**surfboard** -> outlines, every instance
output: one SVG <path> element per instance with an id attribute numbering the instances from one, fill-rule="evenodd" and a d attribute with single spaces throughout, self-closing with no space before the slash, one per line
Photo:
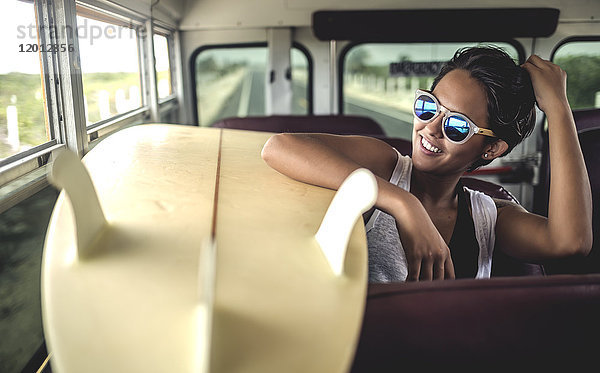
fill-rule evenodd
<path id="1" fill-rule="evenodd" d="M 343 260 L 343 272 L 336 275 L 315 236 L 337 192 L 292 180 L 268 167 L 259 155 L 270 133 L 161 124 L 133 126 L 109 136 L 84 156 L 83 162 L 94 187 L 105 222 L 91 237 L 87 250 L 78 247 L 78 232 L 93 207 L 83 208 L 78 217 L 65 190 L 59 196 L 48 227 L 42 269 L 42 305 L 44 329 L 54 372 L 343 372 L 349 370 L 359 336 L 365 302 L 367 282 L 366 238 L 362 218 L 353 225 Z"/>

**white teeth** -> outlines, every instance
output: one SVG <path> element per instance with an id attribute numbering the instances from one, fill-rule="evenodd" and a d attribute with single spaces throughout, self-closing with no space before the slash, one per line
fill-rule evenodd
<path id="1" fill-rule="evenodd" d="M 441 150 L 430 143 L 429 143 L 423 136 L 421 142 L 423 146 L 424 147 L 428 150 L 435 153 L 441 153 Z"/>

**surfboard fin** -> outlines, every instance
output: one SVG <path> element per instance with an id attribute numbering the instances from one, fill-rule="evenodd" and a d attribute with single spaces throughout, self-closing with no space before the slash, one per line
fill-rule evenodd
<path id="1" fill-rule="evenodd" d="M 212 331 L 215 290 L 216 268 L 216 242 L 211 236 L 202 242 L 199 258 L 198 273 L 198 294 L 199 298 L 198 331 L 198 349 L 197 353 L 198 361 L 198 367 L 197 371 L 201 373 L 210 373 L 210 362 L 212 335 Z"/>
<path id="2" fill-rule="evenodd" d="M 76 236 L 77 251 L 79 257 L 85 257 L 90 255 L 93 247 L 93 242 L 106 224 L 106 220 L 90 176 L 84 165 L 76 154 L 69 150 L 60 150 L 57 154 L 51 165 L 48 175 L 48 181 L 58 189 L 64 189 L 71 203 L 74 217 Z"/>
<path id="3" fill-rule="evenodd" d="M 342 276 L 348 243 L 354 226 L 361 215 L 374 205 L 377 197 L 377 182 L 374 175 L 368 170 L 364 168 L 360 168 L 351 173 L 342 184 L 336 193 L 327 211 L 315 237 L 329 263 L 332 270 L 336 276 Z"/>

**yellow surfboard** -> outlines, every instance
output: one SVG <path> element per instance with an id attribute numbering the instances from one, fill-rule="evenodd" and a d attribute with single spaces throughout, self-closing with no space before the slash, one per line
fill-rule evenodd
<path id="1" fill-rule="evenodd" d="M 132 127 L 107 137 L 82 159 L 93 184 L 105 223 L 93 225 L 93 207 L 78 208 L 77 197 L 63 191 L 56 203 L 46 236 L 42 274 L 42 302 L 44 329 L 54 372 L 345 372 L 349 370 L 360 331 L 367 288 L 367 260 L 366 239 L 362 219 L 355 220 L 343 260 L 343 272 L 332 271 L 331 258 L 323 253 L 324 242 L 315 238 L 336 192 L 295 181 L 269 168 L 259 155 L 269 133 L 155 124 Z M 75 176 L 66 190 L 84 190 Z M 91 224 L 90 234 L 77 236 Z M 87 203 L 93 198 L 79 197 Z"/>

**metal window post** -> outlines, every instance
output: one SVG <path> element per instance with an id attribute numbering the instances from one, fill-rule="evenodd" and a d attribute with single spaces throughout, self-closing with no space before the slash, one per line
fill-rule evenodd
<path id="1" fill-rule="evenodd" d="M 337 63 L 337 47 L 336 40 L 330 40 L 330 44 L 329 51 L 330 51 L 329 60 L 330 82 L 329 86 L 330 98 L 330 113 L 334 115 L 339 113 L 338 106 L 338 71 L 336 61 Z"/>
<path id="2" fill-rule="evenodd" d="M 180 31 L 175 31 L 173 35 L 174 46 L 172 53 L 174 60 L 174 70 L 172 70 L 172 75 L 176 83 L 173 88 L 173 92 L 176 94 L 178 105 L 178 121 L 183 123 L 188 116 L 188 111 L 186 110 L 185 99 L 185 94 L 186 94 L 184 82 L 184 62 L 182 56 L 181 43 L 181 36 Z M 191 120 L 187 120 L 187 122 L 192 122 Z M 191 78 L 195 80 L 195 77 Z"/>
<path id="3" fill-rule="evenodd" d="M 50 31 L 55 32 L 55 39 L 60 48 L 65 44 L 65 51 L 61 50 L 56 53 L 59 78 L 57 82 L 62 101 L 61 127 L 65 129 L 64 139 L 69 149 L 77 153 L 80 157 L 84 155 L 88 146 L 85 115 L 81 65 L 79 57 L 79 45 L 76 33 L 76 6 L 74 1 L 68 0 L 55 0 L 54 3 L 56 27 Z"/>
<path id="4" fill-rule="evenodd" d="M 265 110 L 267 115 L 278 114 L 286 115 L 291 113 L 292 92 L 291 77 L 291 30 L 288 28 L 272 28 L 267 30 L 267 36 L 269 53 L 266 80 L 266 105 Z"/>
<path id="5" fill-rule="evenodd" d="M 153 24 L 152 19 L 148 19 L 144 23 L 143 31 L 140 32 L 141 44 L 143 47 L 143 60 L 141 65 L 144 84 L 144 88 L 145 104 L 149 107 L 150 117 L 150 121 L 156 123 L 160 121 L 158 101 L 157 80 L 155 70 L 155 59 L 153 39 Z"/>

